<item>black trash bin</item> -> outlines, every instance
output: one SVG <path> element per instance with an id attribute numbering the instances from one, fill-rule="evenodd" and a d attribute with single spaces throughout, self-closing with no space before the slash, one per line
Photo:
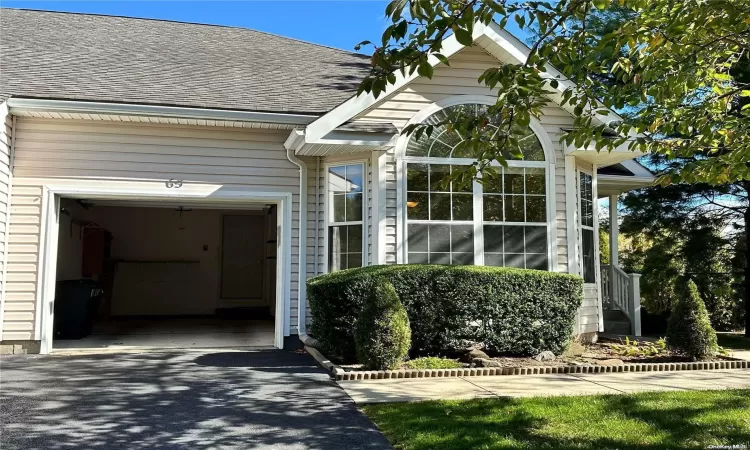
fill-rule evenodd
<path id="1" fill-rule="evenodd" d="M 65 280 L 57 283 L 54 310 L 54 337 L 58 339 L 80 339 L 90 334 L 92 330 L 94 318 L 103 292 L 94 280 L 83 279 L 79 280 Z"/>

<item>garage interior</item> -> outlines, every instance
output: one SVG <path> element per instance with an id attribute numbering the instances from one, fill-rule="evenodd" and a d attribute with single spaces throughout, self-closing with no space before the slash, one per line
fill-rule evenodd
<path id="1" fill-rule="evenodd" d="M 194 204 L 167 204 L 160 202 L 108 201 L 62 198 L 60 209 L 54 321 L 53 350 L 87 349 L 168 348 L 237 348 L 273 346 L 276 302 L 277 206 L 260 204 L 229 210 Z"/>

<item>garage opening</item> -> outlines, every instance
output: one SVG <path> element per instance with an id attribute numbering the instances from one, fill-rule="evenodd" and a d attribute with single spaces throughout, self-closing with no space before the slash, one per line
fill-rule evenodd
<path id="1" fill-rule="evenodd" d="M 53 349 L 220 348 L 273 347 L 275 337 L 277 232 L 277 206 L 272 204 L 255 204 L 239 209 L 219 209 L 196 205 L 62 198 L 60 203 L 53 333 Z"/>

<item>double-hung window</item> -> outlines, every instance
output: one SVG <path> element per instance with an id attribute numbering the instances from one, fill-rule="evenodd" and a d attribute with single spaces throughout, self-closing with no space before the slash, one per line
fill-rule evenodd
<path id="1" fill-rule="evenodd" d="M 345 269 L 363 266 L 364 244 L 363 234 L 364 198 L 364 165 L 359 163 L 346 165 L 330 166 L 327 172 L 328 220 L 327 240 L 328 250 L 328 272 Z"/>
<path id="2" fill-rule="evenodd" d="M 521 141 L 524 159 L 515 159 L 507 154 L 508 167 L 497 166 L 490 176 L 467 186 L 456 183 L 451 174 L 474 161 L 466 145 L 459 145 L 465 140 L 459 133 L 444 126 L 437 126 L 429 137 L 424 134 L 418 139 L 411 137 L 404 156 L 406 185 L 406 262 L 411 263 L 450 264 L 478 264 L 549 270 L 549 244 L 547 234 L 547 166 L 542 145 L 531 129 L 523 130 Z M 479 113 L 487 106 L 475 104 L 464 104 L 440 110 L 425 120 L 426 124 L 434 124 L 444 120 L 452 113 L 465 114 Z M 491 123 L 484 128 L 490 139 L 500 130 Z"/>
<path id="3" fill-rule="evenodd" d="M 585 283 L 595 283 L 595 261 L 594 216 L 593 183 L 593 176 L 584 172 L 579 172 L 579 211 L 581 234 L 582 272 Z"/>

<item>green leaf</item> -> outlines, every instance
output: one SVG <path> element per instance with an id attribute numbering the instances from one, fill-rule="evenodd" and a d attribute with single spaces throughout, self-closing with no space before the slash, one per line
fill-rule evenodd
<path id="1" fill-rule="evenodd" d="M 454 32 L 457 40 L 461 45 L 467 46 L 471 46 L 473 42 L 473 39 L 470 33 L 466 30 L 462 28 L 456 28 Z"/>
<path id="2" fill-rule="evenodd" d="M 597 9 L 602 10 L 606 9 L 609 5 L 610 2 L 607 0 L 593 0 L 593 4 Z"/>
<path id="3" fill-rule="evenodd" d="M 418 70 L 418 74 L 421 76 L 428 78 L 432 78 L 434 70 L 431 64 L 427 62 L 424 62 L 419 65 Z"/>

